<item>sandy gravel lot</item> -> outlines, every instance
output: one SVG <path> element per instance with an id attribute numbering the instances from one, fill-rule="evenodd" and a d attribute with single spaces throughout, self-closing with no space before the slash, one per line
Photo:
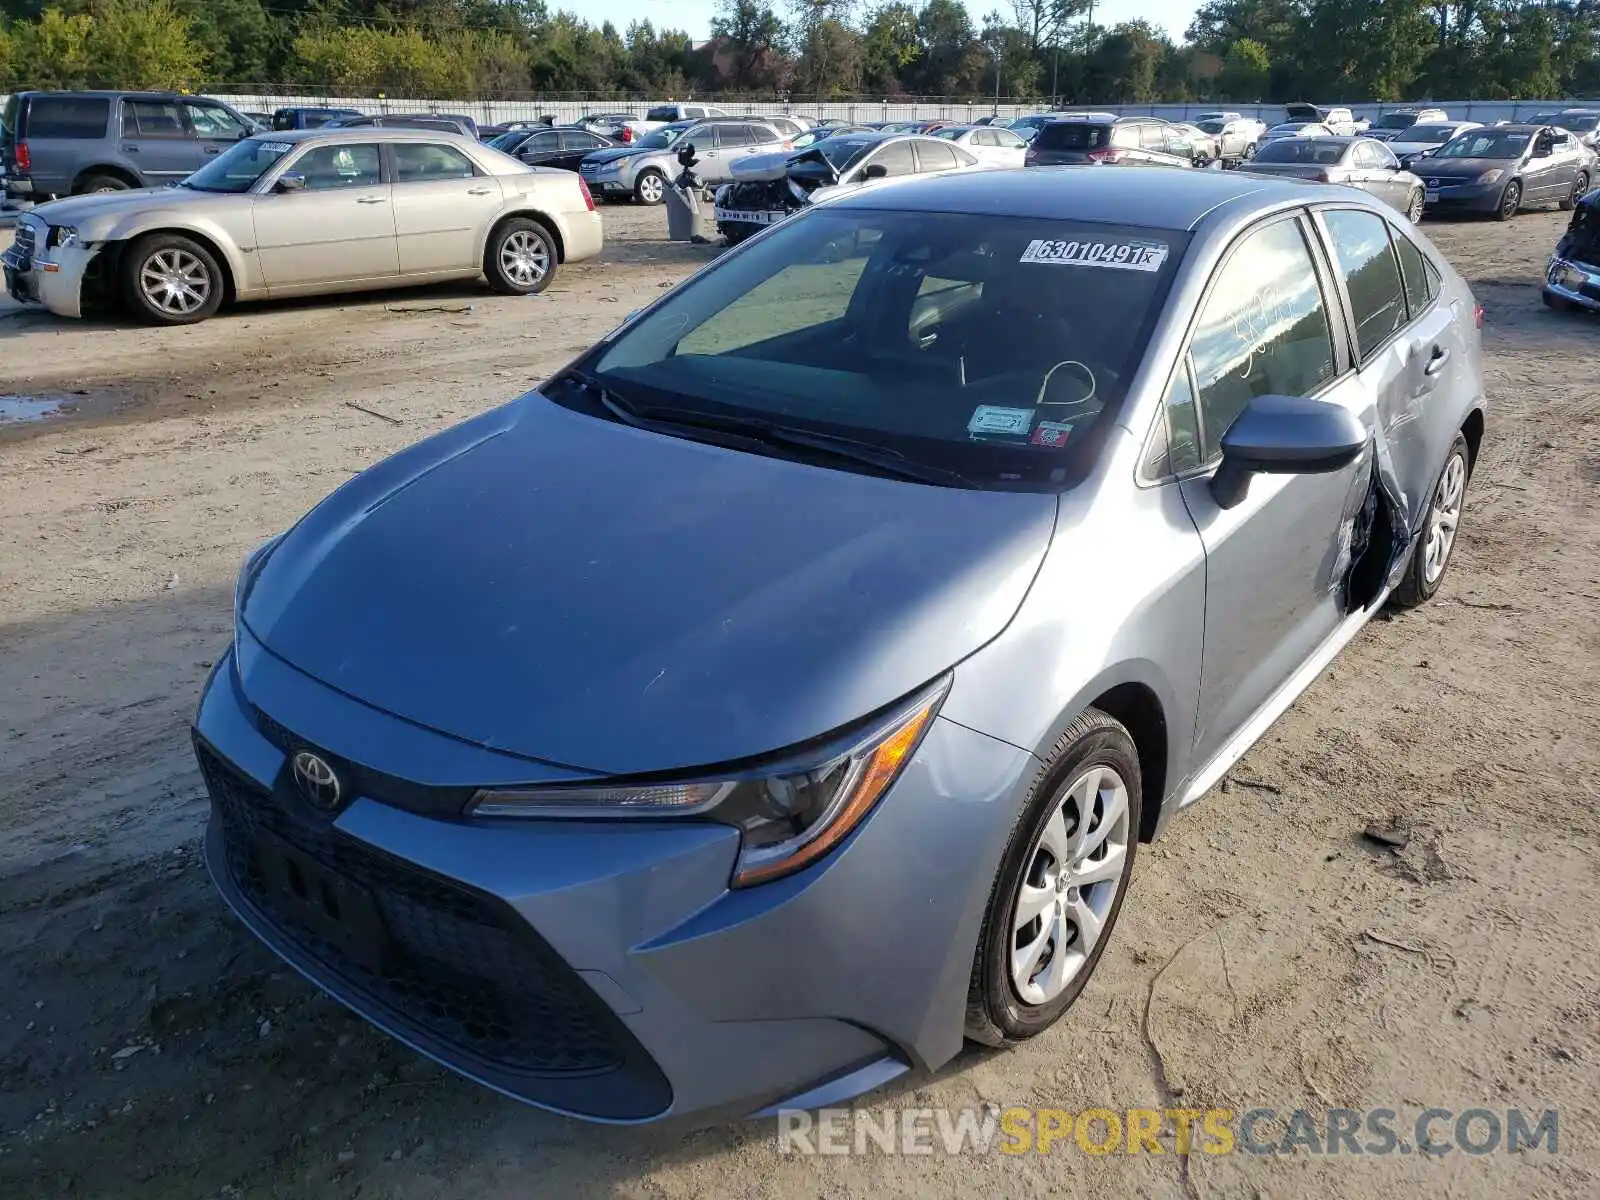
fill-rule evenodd
<path id="1" fill-rule="evenodd" d="M 1437 602 L 1403 618 L 1377 620 L 1209 799 L 1142 857 L 1115 942 L 1079 1005 L 1050 1033 L 1009 1054 L 969 1053 L 940 1073 L 869 1098 L 868 1107 L 978 1104 L 1129 1107 L 1559 1109 L 1559 1152 L 1428 1157 L 1090 1155 L 780 1158 L 766 1124 L 693 1132 L 595 1128 L 518 1107 L 420 1060 L 315 993 L 243 932 L 212 892 L 197 853 L 205 807 L 185 728 L 207 668 L 227 641 L 232 580 L 241 556 L 344 479 L 389 452 L 522 391 L 711 253 L 665 243 L 662 212 L 610 208 L 605 258 L 564 272 L 545 298 L 508 300 L 469 288 L 245 308 L 194 329 L 162 331 L 71 323 L 0 306 L 0 394 L 65 395 L 73 413 L 0 432 L 0 1196 L 235 1197 L 836 1197 L 840 1196 L 1569 1197 L 1600 1195 L 1600 938 L 1600 367 L 1600 323 L 1541 308 L 1537 276 L 1564 218 L 1430 224 L 1427 231 L 1473 283 L 1482 302 L 1493 412 L 1454 570 Z M 1399 853 L 1364 843 L 1362 828 L 1395 817 L 1413 826 Z"/>

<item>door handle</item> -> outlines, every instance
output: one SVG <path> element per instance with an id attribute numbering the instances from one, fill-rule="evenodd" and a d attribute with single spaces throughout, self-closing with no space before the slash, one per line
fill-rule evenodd
<path id="1" fill-rule="evenodd" d="M 1448 348 L 1435 345 L 1429 360 L 1424 369 L 1424 374 L 1431 377 L 1439 374 L 1449 360 L 1451 352 Z"/>
<path id="2" fill-rule="evenodd" d="M 386 198 L 373 196 L 361 197 L 357 199 L 357 203 L 365 205 L 382 204 L 386 202 Z"/>
<path id="3" fill-rule="evenodd" d="M 123 152 L 131 154 L 139 152 L 139 147 L 136 145 L 124 145 L 122 148 Z"/>
<path id="4" fill-rule="evenodd" d="M 214 146 L 207 146 L 203 148 L 203 153 L 209 156 L 214 156 L 220 153 L 220 147 Z"/>
<path id="5" fill-rule="evenodd" d="M 491 194 L 491 189 L 483 187 L 471 188 L 467 190 L 467 194 L 477 196 L 487 195 Z"/>

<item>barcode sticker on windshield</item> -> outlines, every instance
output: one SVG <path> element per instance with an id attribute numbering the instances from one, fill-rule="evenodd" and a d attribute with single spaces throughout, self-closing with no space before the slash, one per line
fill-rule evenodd
<path id="1" fill-rule="evenodd" d="M 1023 263 L 1040 263 L 1150 272 L 1159 272 L 1168 255 L 1170 247 L 1164 242 L 1149 240 L 1097 241 L 1034 239 L 1025 249 L 1019 261 Z"/>
<path id="2" fill-rule="evenodd" d="M 262 144 L 262 148 L 266 153 L 283 154 L 288 153 L 293 147 L 292 143 L 280 142 L 268 142 Z"/>

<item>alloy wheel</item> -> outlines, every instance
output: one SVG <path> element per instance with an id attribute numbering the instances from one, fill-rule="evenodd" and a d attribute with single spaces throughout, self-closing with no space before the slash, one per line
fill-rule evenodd
<path id="1" fill-rule="evenodd" d="M 213 285 L 211 274 L 205 263 L 195 255 L 182 249 L 168 248 L 156 252 L 142 263 L 139 274 L 139 286 L 146 300 L 157 311 L 173 316 L 186 317 L 203 307 L 211 296 Z"/>
<path id="2" fill-rule="evenodd" d="M 1516 214 L 1520 206 L 1520 186 L 1514 182 L 1508 186 L 1503 194 L 1500 209 L 1500 215 L 1502 219 L 1508 219 Z"/>
<path id="3" fill-rule="evenodd" d="M 500 249 L 500 264 L 506 277 L 520 288 L 532 288 L 542 281 L 550 268 L 550 254 L 545 242 L 536 234 L 526 229 L 517 229 L 504 239 Z"/>
<path id="4" fill-rule="evenodd" d="M 1097 765 L 1086 770 L 1065 790 L 1045 825 L 1022 878 L 1013 909 L 1010 964 L 1012 982 L 1019 998 L 1027 1005 L 1044 1005 L 1060 995 L 1083 969 L 1100 938 L 1117 897 L 1129 848 L 1131 829 L 1127 786 L 1117 770 Z"/>
<path id="5" fill-rule="evenodd" d="M 643 175 L 638 182 L 639 197 L 644 203 L 652 205 L 659 203 L 664 197 L 664 180 L 654 172 Z"/>
<path id="6" fill-rule="evenodd" d="M 1423 191 L 1418 190 L 1413 192 L 1407 214 L 1410 221 L 1414 224 L 1420 224 L 1424 214 L 1425 206 L 1425 195 Z"/>
<path id="7" fill-rule="evenodd" d="M 1463 506 L 1466 477 L 1465 459 L 1459 453 L 1452 456 L 1439 480 L 1430 510 L 1423 562 L 1424 581 L 1431 587 L 1442 575 L 1448 562 L 1455 538 Z"/>

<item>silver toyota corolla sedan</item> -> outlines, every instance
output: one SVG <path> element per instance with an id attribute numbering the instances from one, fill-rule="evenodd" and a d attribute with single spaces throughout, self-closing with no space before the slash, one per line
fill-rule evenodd
<path id="1" fill-rule="evenodd" d="M 6 288 L 16 298 L 64 316 L 80 316 L 87 305 L 118 305 L 156 324 L 188 324 L 213 316 L 223 302 L 332 293 L 478 278 L 506 294 L 533 294 L 549 286 L 559 263 L 590 258 L 602 248 L 602 225 L 586 185 L 573 172 L 531 167 L 466 137 L 435 130 L 324 127 L 246 137 L 175 186 L 77 196 L 45 204 L 20 217 L 14 242 L 2 258 Z"/>
<path id="2" fill-rule="evenodd" d="M 218 888 L 254 933 L 323 989 L 424 1053 L 509 1096 L 610 1122 L 735 1115 L 835 1102 L 952 1059 L 967 1038 L 1003 1046 L 1050 1028 L 1090 983 L 1127 895 L 1137 848 L 1201 798 L 1383 605 L 1416 606 L 1442 587 L 1485 425 L 1477 306 L 1457 272 L 1397 212 L 1360 191 L 1212 172 L 1038 170 L 892 182 L 813 207 L 752 239 L 628 320 L 532 393 L 407 449 L 350 481 L 248 559 L 237 585 L 234 643 L 212 672 L 195 722 L 195 747 L 213 802 L 206 854 Z"/>

